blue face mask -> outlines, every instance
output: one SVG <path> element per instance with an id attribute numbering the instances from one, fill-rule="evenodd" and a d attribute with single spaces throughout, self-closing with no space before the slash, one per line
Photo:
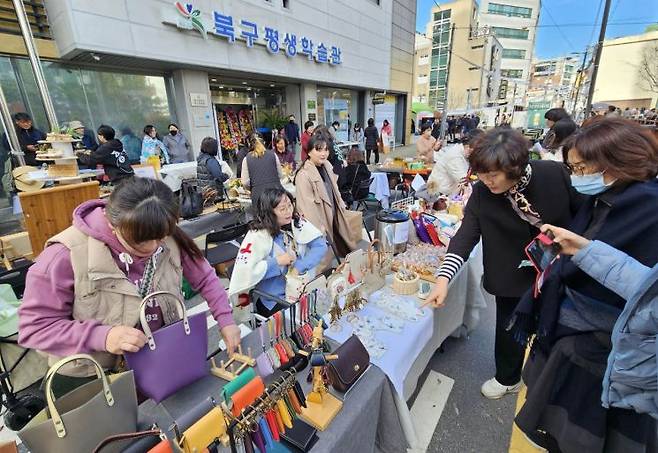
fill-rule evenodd
<path id="1" fill-rule="evenodd" d="M 603 176 L 604 172 L 599 172 L 581 176 L 577 175 L 571 175 L 571 179 L 572 185 L 576 191 L 586 195 L 596 195 L 604 192 L 610 188 L 614 181 L 609 184 L 606 184 Z"/>

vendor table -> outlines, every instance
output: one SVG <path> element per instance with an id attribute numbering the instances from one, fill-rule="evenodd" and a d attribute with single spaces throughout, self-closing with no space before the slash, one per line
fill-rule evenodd
<path id="1" fill-rule="evenodd" d="M 384 209 L 387 209 L 389 206 L 390 190 L 387 173 L 376 171 L 371 173 L 373 180 L 370 186 L 369 190 L 381 204 Z"/>
<path id="2" fill-rule="evenodd" d="M 348 452 L 399 452 L 406 451 L 407 446 L 397 414 L 394 393 L 384 374 L 377 367 L 370 367 L 352 390 L 348 393 L 341 411 L 325 431 L 318 433 L 319 439 L 311 451 L 315 453 Z M 215 377 L 209 376 L 187 387 L 158 405 L 149 400 L 140 405 L 139 418 L 141 426 L 147 427 L 154 421 L 172 437 L 174 433 L 170 428 L 176 419 L 196 405 L 211 396 L 219 401 L 221 389 L 226 382 Z M 255 354 L 260 350 L 260 338 L 253 332 L 242 340 L 243 352 L 250 346 Z M 209 348 L 216 348 L 219 338 L 216 326 L 209 331 Z M 305 370 L 297 377 L 306 392 L 310 391 L 310 385 L 306 383 L 306 374 L 309 370 Z M 265 379 L 266 383 L 272 382 L 274 375 Z M 226 357 L 220 354 L 216 360 Z M 230 451 L 226 449 L 219 451 Z"/>

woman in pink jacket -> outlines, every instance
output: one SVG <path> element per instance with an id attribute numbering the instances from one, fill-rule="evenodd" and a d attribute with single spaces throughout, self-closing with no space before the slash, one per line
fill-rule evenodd
<path id="1" fill-rule="evenodd" d="M 83 203 L 74 210 L 73 225 L 48 241 L 48 245 L 28 272 L 23 302 L 19 310 L 19 342 L 22 346 L 39 350 L 48 355 L 51 365 L 59 358 L 78 353 L 92 354 L 107 371 L 117 369 L 123 352 L 136 352 L 146 344 L 146 337 L 139 328 L 139 306 L 144 295 L 157 291 L 168 291 L 180 296 L 183 276 L 205 298 L 230 352 L 240 343 L 240 332 L 232 317 L 232 310 L 223 286 L 197 246 L 178 226 L 178 203 L 172 191 L 161 181 L 134 177 L 127 180 L 115 188 L 108 201 L 94 200 Z M 150 328 L 154 330 L 176 320 L 178 316 L 172 301 L 161 297 L 148 305 L 146 313 Z M 91 369 L 75 365 L 62 371 L 69 379 L 58 379 L 61 394 L 83 383 L 93 373 Z"/>

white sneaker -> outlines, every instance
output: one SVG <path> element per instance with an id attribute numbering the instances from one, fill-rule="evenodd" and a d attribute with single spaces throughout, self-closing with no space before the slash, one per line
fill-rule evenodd
<path id="1" fill-rule="evenodd" d="M 507 394 L 518 393 L 521 388 L 522 382 L 520 381 L 516 384 L 511 386 L 507 386 L 500 384 L 494 377 L 484 383 L 481 388 L 481 392 L 484 397 L 491 399 L 497 399 L 501 398 Z"/>

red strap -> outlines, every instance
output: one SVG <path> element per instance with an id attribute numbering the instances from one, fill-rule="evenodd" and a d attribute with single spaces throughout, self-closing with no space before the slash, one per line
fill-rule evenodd
<path id="1" fill-rule="evenodd" d="M 275 335 L 277 339 L 279 339 L 281 334 L 281 326 L 280 321 L 281 315 L 280 317 L 280 312 L 276 312 L 273 316 L 275 321 Z"/>

